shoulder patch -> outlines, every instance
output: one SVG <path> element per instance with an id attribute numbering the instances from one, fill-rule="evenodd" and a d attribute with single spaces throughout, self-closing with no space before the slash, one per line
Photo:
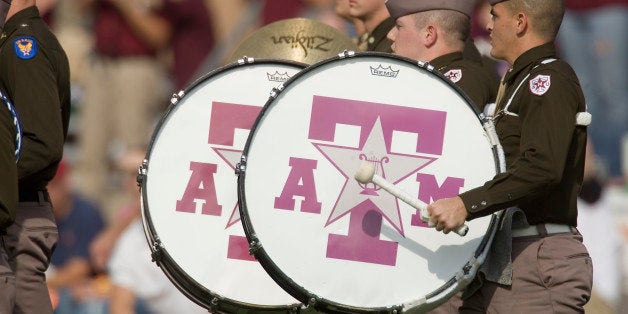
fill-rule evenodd
<path id="1" fill-rule="evenodd" d="M 35 38 L 28 36 L 21 36 L 16 38 L 14 42 L 14 50 L 17 57 L 24 60 L 28 60 L 34 58 L 38 51 L 37 42 Z"/>
<path id="2" fill-rule="evenodd" d="M 452 69 L 448 71 L 443 75 L 446 77 L 454 83 L 456 83 L 462 79 L 462 70 L 460 69 Z"/>
<path id="3" fill-rule="evenodd" d="M 551 85 L 551 77 L 548 75 L 537 75 L 537 76 L 529 81 L 529 85 L 531 93 L 535 95 L 540 96 L 546 93 L 549 89 Z"/>

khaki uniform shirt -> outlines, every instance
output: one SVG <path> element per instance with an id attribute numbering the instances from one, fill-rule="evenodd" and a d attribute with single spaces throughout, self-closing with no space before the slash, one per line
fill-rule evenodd
<path id="1" fill-rule="evenodd" d="M 388 32 L 393 28 L 395 24 L 395 20 L 390 17 L 380 23 L 369 35 L 367 39 L 367 46 L 366 50 L 369 51 L 392 53 L 392 42 L 387 37 Z"/>
<path id="2" fill-rule="evenodd" d="M 560 60 L 548 61 L 557 58 L 553 44 L 549 43 L 531 49 L 520 56 L 504 79 L 506 89 L 503 97 L 497 105 L 495 120 L 497 133 L 504 150 L 508 170 L 481 186 L 460 195 L 469 214 L 468 219 L 487 215 L 510 206 L 517 206 L 523 210 L 530 224 L 547 223 L 557 223 L 577 226 L 577 213 L 576 200 L 582 183 L 586 140 L 586 127 L 576 126 L 576 113 L 586 111 L 584 97 L 576 75 L 568 64 Z M 511 105 L 506 105 L 512 97 Z"/>
<path id="3" fill-rule="evenodd" d="M 0 83 L 12 101 L 22 122 L 23 134 L 23 144 L 18 166 L 19 192 L 43 190 L 55 174 L 58 163 L 62 157 L 63 147 L 68 128 L 70 107 L 70 89 L 68 60 L 64 51 L 55 37 L 41 18 L 36 7 L 32 6 L 17 13 L 8 20 L 0 37 Z"/>
<path id="4" fill-rule="evenodd" d="M 480 112 L 482 112 L 486 104 L 494 102 L 497 92 L 497 85 L 491 84 L 492 82 L 480 64 L 463 58 L 463 52 L 455 52 L 438 57 L 430 62 L 438 71 L 448 78 L 463 90 Z"/>

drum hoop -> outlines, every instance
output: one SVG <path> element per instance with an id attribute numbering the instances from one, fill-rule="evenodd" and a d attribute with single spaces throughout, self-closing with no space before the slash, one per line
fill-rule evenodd
<path id="1" fill-rule="evenodd" d="M 152 260 L 159 266 L 166 276 L 181 293 L 200 306 L 221 314 L 220 304 L 238 307 L 242 309 L 273 313 L 281 312 L 294 313 L 303 305 L 297 303 L 283 306 L 261 305 L 242 302 L 222 296 L 208 289 L 187 274 L 175 261 L 161 241 L 155 229 L 149 208 L 147 193 L 147 174 L 152 151 L 162 128 L 180 101 L 186 98 L 189 92 L 195 89 L 201 84 L 207 80 L 236 68 L 240 68 L 255 65 L 275 64 L 280 65 L 292 65 L 301 69 L 306 68 L 306 64 L 288 60 L 268 59 L 257 59 L 245 57 L 237 61 L 215 69 L 202 76 L 184 89 L 173 94 L 168 107 L 160 119 L 154 130 L 142 164 L 138 170 L 137 182 L 140 187 L 141 203 L 141 211 L 144 234 L 150 248 Z"/>
<path id="2" fill-rule="evenodd" d="M 336 61 L 349 58 L 358 58 L 379 57 L 399 60 L 429 72 L 454 89 L 456 93 L 464 99 L 466 104 L 475 114 L 482 126 L 486 124 L 492 124 L 492 120 L 484 116 L 473 104 L 469 97 L 459 87 L 428 63 L 392 54 L 379 52 L 364 52 L 344 51 L 336 56 L 318 62 L 304 69 L 273 90 L 268 100 L 257 117 L 252 127 L 243 150 L 241 162 L 237 168 L 238 200 L 240 214 L 246 237 L 249 242 L 251 252 L 270 276 L 287 292 L 310 308 L 338 311 L 344 313 L 401 313 L 405 310 L 412 309 L 417 306 L 430 306 L 430 300 L 438 296 L 450 297 L 463 288 L 459 284 L 468 284 L 473 278 L 483 262 L 496 232 L 501 212 L 493 213 L 487 231 L 471 259 L 450 279 L 440 287 L 423 298 L 416 300 L 411 300 L 407 303 L 376 308 L 369 308 L 355 307 L 335 302 L 315 295 L 299 285 L 282 271 L 266 252 L 256 233 L 249 216 L 245 190 L 246 168 L 246 163 L 251 144 L 257 130 L 267 112 L 273 105 L 278 96 L 301 77 L 318 68 Z M 503 153 L 500 143 L 493 143 L 493 140 L 497 141 L 497 136 L 491 137 L 491 141 L 496 173 L 502 173 L 505 167 L 498 156 Z M 483 128 L 487 132 L 494 132 L 494 129 Z"/>

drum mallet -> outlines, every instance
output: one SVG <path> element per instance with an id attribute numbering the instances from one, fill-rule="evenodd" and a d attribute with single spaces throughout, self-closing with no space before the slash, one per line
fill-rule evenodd
<path id="1" fill-rule="evenodd" d="M 382 177 L 376 174 L 374 166 L 368 162 L 362 162 L 354 177 L 360 183 L 365 184 L 370 181 L 402 201 L 420 211 L 420 217 L 422 221 L 427 223 L 431 227 L 435 227 L 433 223 L 429 219 L 429 215 L 426 206 L 419 201 L 419 200 L 412 197 Z M 468 226 L 464 224 L 453 230 L 454 232 L 461 236 L 465 236 L 468 231 Z"/>

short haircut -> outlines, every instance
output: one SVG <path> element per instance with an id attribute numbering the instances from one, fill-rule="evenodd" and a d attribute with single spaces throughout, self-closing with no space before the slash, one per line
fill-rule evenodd
<path id="1" fill-rule="evenodd" d="M 420 29 L 424 27 L 428 24 L 435 24 L 439 26 L 448 34 L 447 38 L 450 44 L 454 44 L 457 42 L 465 42 L 470 35 L 471 24 L 470 23 L 470 18 L 466 15 L 460 12 L 451 10 L 429 10 L 431 11 L 420 12 L 415 14 L 414 19 L 416 27 Z"/>
<path id="2" fill-rule="evenodd" d="M 564 0 L 512 0 L 503 2 L 512 13 L 524 12 L 531 21 L 531 27 L 539 36 L 552 41 L 556 38 L 565 12 Z"/>

